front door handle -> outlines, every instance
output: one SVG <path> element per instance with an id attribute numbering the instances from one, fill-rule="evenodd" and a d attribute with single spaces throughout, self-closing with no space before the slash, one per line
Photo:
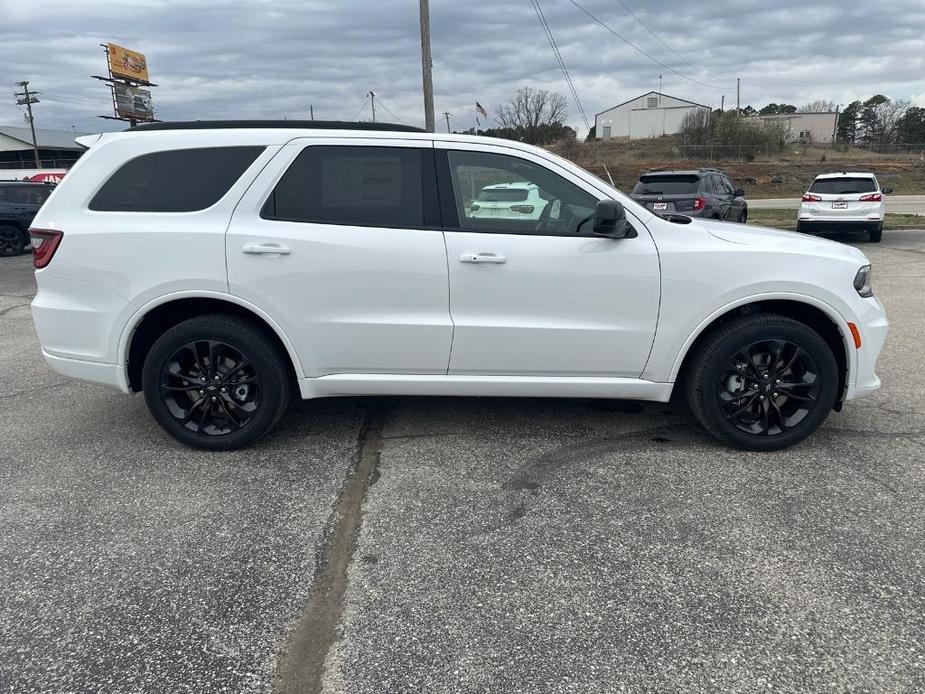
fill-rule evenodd
<path id="1" fill-rule="evenodd" d="M 288 255 L 291 253 L 290 248 L 280 245 L 279 244 L 267 244 L 250 244 L 243 246 L 242 251 L 246 254 L 265 254 Z"/>
<path id="2" fill-rule="evenodd" d="M 463 254 L 459 257 L 460 262 L 478 264 L 485 263 L 502 264 L 507 262 L 506 257 L 494 253 L 486 252 L 479 253 L 471 253 Z"/>

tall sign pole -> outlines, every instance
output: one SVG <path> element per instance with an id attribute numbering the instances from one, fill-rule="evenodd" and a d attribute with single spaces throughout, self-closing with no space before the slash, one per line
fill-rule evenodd
<path id="1" fill-rule="evenodd" d="M 17 104 L 27 106 L 28 118 L 31 132 L 34 156 L 36 168 L 41 168 L 41 163 L 38 149 L 33 116 L 31 105 L 38 102 L 37 92 L 30 93 L 28 87 L 29 81 L 21 81 L 16 84 L 23 88 L 23 92 L 16 94 Z"/>
<path id="2" fill-rule="evenodd" d="M 420 22 L 421 40 L 423 89 L 425 120 L 425 131 L 430 132 L 435 132 L 435 122 L 433 98 L 432 67 L 430 32 L 429 0 L 420 0 Z"/>

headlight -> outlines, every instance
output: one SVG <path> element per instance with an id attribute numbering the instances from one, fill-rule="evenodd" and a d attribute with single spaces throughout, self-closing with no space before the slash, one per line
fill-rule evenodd
<path id="1" fill-rule="evenodd" d="M 855 276 L 853 284 L 859 295 L 866 298 L 873 295 L 871 283 L 871 265 L 865 265 L 860 268 Z"/>

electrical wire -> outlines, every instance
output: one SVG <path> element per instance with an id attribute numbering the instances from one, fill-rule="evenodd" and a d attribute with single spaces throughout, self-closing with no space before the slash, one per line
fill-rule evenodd
<path id="1" fill-rule="evenodd" d="M 366 108 L 369 102 L 369 96 L 367 95 L 364 100 L 363 104 L 357 112 L 354 117 L 349 120 L 356 121 L 357 119 L 363 112 Z"/>
<path id="2" fill-rule="evenodd" d="M 591 126 L 579 97 L 573 81 L 562 57 L 548 22 L 538 0 L 531 0 L 533 7 L 555 56 L 571 93 L 578 107 L 579 112 L 586 127 L 590 130 Z"/>
<path id="3" fill-rule="evenodd" d="M 575 0 L 569 0 L 569 2 L 610 33 L 652 61 L 682 78 L 693 83 L 709 88 L 719 90 L 732 89 L 736 85 L 716 85 L 707 83 L 688 76 L 671 66 L 664 63 L 648 53 L 643 49 L 619 33 L 590 12 L 583 6 Z"/>
<path id="4" fill-rule="evenodd" d="M 618 0 L 622 7 L 664 47 L 684 63 L 715 79 L 721 80 L 724 79 L 710 72 L 701 66 L 692 63 L 680 54 L 668 44 L 635 13 L 631 7 L 626 4 L 623 0 Z"/>
<path id="5" fill-rule="evenodd" d="M 384 103 L 377 93 L 377 104 L 387 113 L 393 118 L 399 122 L 405 125 L 410 125 L 399 117 L 394 114 Z"/>

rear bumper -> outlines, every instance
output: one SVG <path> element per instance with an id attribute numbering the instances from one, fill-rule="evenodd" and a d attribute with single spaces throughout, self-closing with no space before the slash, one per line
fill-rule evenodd
<path id="1" fill-rule="evenodd" d="M 51 354 L 42 348 L 42 354 L 45 360 L 54 371 L 66 377 L 116 388 L 126 393 L 131 393 L 127 380 L 125 369 L 116 364 L 111 364 L 73 359 Z"/>
<path id="2" fill-rule="evenodd" d="M 855 230 L 859 231 L 870 229 L 882 223 L 882 219 L 878 218 L 862 219 L 850 218 L 852 219 L 827 219 L 811 218 L 798 218 L 798 224 L 801 229 L 810 230 L 826 231 Z"/>

